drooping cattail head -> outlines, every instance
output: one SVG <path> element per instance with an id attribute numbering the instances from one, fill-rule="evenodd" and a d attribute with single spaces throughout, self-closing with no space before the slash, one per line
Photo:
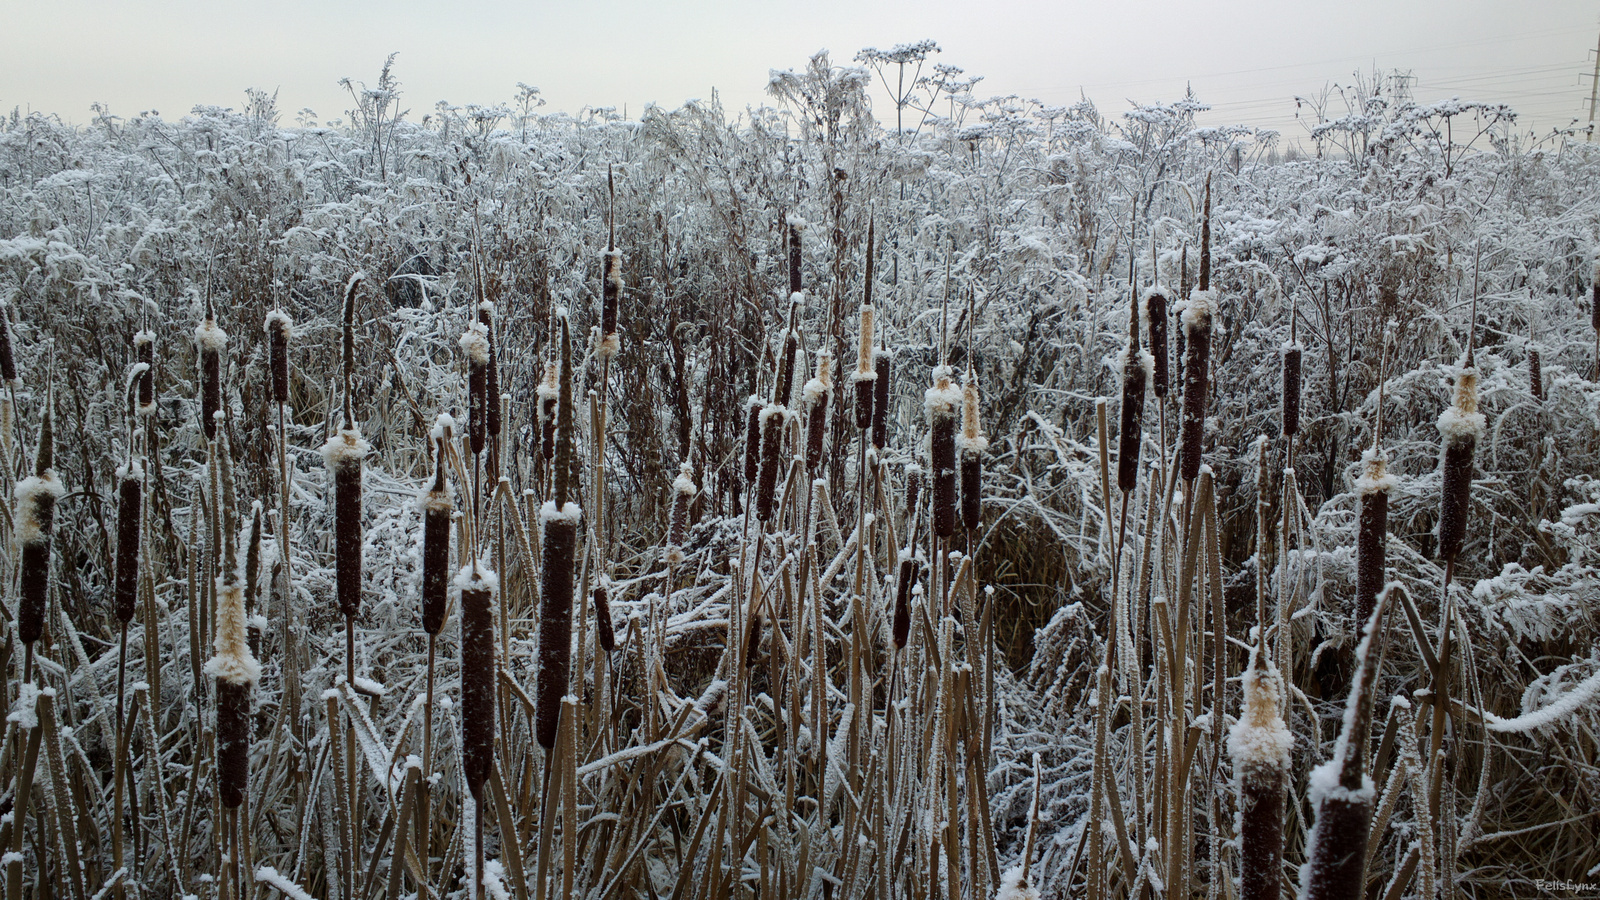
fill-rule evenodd
<path id="1" fill-rule="evenodd" d="M 234 573 L 224 573 L 216 579 L 217 600 L 214 645 L 214 654 L 205 666 L 205 673 L 215 678 L 218 695 L 216 715 L 216 742 L 219 797 L 227 808 L 236 808 L 243 802 L 248 782 L 249 712 L 251 688 L 260 680 L 260 667 L 250 649 L 243 586 Z"/>
<path id="2" fill-rule="evenodd" d="M 293 327 L 292 319 L 280 309 L 267 313 L 263 329 L 268 333 L 270 375 L 272 398 L 275 403 L 289 404 L 289 364 L 288 347 Z"/>
<path id="3" fill-rule="evenodd" d="M 1357 593 L 1353 620 L 1354 630 L 1357 634 L 1370 617 L 1378 594 L 1385 583 L 1387 514 L 1390 491 L 1398 484 L 1398 479 L 1386 471 L 1386 459 L 1377 448 L 1367 450 L 1362 459 L 1362 474 L 1355 484 L 1360 504 L 1357 544 Z"/>
<path id="4" fill-rule="evenodd" d="M 449 570 L 451 526 L 454 504 L 446 471 L 445 453 L 446 439 L 443 428 L 434 428 L 435 458 L 435 473 L 432 485 L 419 499 L 424 518 L 423 529 L 421 605 L 422 627 L 427 634 L 436 635 L 442 630 L 445 618 L 450 579 Z"/>
<path id="5" fill-rule="evenodd" d="M 684 558 L 682 547 L 687 536 L 689 509 L 698 491 L 694 479 L 693 467 L 686 462 L 681 464 L 679 473 L 672 483 L 672 495 L 670 507 L 666 558 L 669 564 L 675 565 L 682 562 Z"/>
<path id="6" fill-rule="evenodd" d="M 541 447 L 540 451 L 542 458 L 548 461 L 553 459 L 555 446 L 556 415 L 560 386 L 558 365 L 554 362 L 546 362 L 544 377 L 535 390 L 538 400 Z"/>
<path id="7" fill-rule="evenodd" d="M 808 412 L 806 459 L 807 470 L 814 474 L 819 470 L 823 460 L 824 441 L 827 429 L 828 408 L 833 392 L 831 376 L 832 353 L 823 349 L 817 353 L 816 375 L 803 386 L 802 399 Z M 859 404 L 862 385 L 867 382 L 857 382 L 857 399 Z"/>
<path id="8" fill-rule="evenodd" d="M 910 549 L 900 550 L 896 589 L 896 596 L 892 619 L 891 636 L 896 650 L 904 649 L 909 640 L 910 622 L 910 599 L 919 574 L 919 566 Z"/>
<path id="9" fill-rule="evenodd" d="M 756 510 L 758 520 L 765 522 L 771 519 L 776 509 L 778 472 L 782 465 L 781 454 L 781 435 L 787 421 L 787 410 L 781 405 L 771 402 L 760 411 L 761 453 L 756 493 Z"/>
<path id="10" fill-rule="evenodd" d="M 8 310 L 9 304 L 0 303 L 0 381 L 6 385 L 15 386 L 19 384 L 12 341 Z"/>
<path id="11" fill-rule="evenodd" d="M 1282 424 L 1283 434 L 1287 437 L 1292 437 L 1298 433 L 1299 427 L 1301 396 L 1301 372 L 1303 348 L 1297 343 L 1288 343 L 1282 347 Z"/>
<path id="12" fill-rule="evenodd" d="M 1527 363 L 1530 394 L 1536 402 L 1542 402 L 1544 398 L 1541 359 L 1539 351 L 1533 348 L 1529 348 Z"/>
<path id="13" fill-rule="evenodd" d="M 764 404 L 759 396 L 751 395 L 746 404 L 746 417 L 745 448 L 743 474 L 747 493 L 755 487 L 759 476 L 761 452 L 761 414 Z"/>
<path id="14" fill-rule="evenodd" d="M 988 447 L 987 437 L 982 432 L 977 379 L 975 371 L 969 368 L 963 380 L 962 393 L 962 423 L 960 433 L 956 439 L 956 448 L 959 454 L 961 497 L 961 516 L 963 527 L 969 530 L 976 530 L 981 524 L 982 480 L 982 456 Z"/>
<path id="15" fill-rule="evenodd" d="M 341 612 L 347 619 L 353 619 L 360 612 L 362 559 L 362 533 L 361 518 L 363 461 L 372 448 L 355 428 L 341 429 L 321 447 L 321 454 L 333 480 L 335 533 L 336 591 Z"/>
<path id="16" fill-rule="evenodd" d="M 469 791 L 477 802 L 483 799 L 483 788 L 493 772 L 494 757 L 496 674 L 494 617 L 498 578 L 475 562 L 460 570 L 453 585 L 459 591 L 461 616 L 462 766 Z"/>
<path id="17" fill-rule="evenodd" d="M 877 370 L 874 357 L 874 313 L 871 304 L 863 304 L 861 308 L 857 367 L 851 378 L 855 388 L 855 421 L 858 429 L 868 429 L 873 423 Z"/>
<path id="18" fill-rule="evenodd" d="M 494 304 L 490 301 L 483 301 L 478 304 L 478 323 L 484 326 L 484 336 L 488 345 L 487 352 L 487 364 L 485 372 L 485 397 L 486 407 L 484 420 L 487 433 L 490 440 L 497 439 L 501 432 L 500 407 L 500 391 L 498 379 L 497 352 L 493 317 L 494 313 Z"/>
<path id="19" fill-rule="evenodd" d="M 1476 369 L 1470 366 L 1470 356 L 1466 364 L 1460 367 L 1456 380 L 1452 405 L 1441 414 L 1438 421 L 1442 447 L 1441 471 L 1442 475 L 1438 558 L 1453 563 L 1462 548 L 1469 505 L 1475 447 L 1485 430 L 1485 417 L 1478 409 Z"/>
<path id="20" fill-rule="evenodd" d="M 618 311 L 623 284 L 621 269 L 621 251 L 616 249 L 608 249 L 603 256 L 603 270 L 602 338 L 599 349 L 603 357 L 614 357 L 620 350 L 620 341 L 618 333 Z"/>
<path id="21" fill-rule="evenodd" d="M 925 409 L 930 429 L 930 464 L 933 485 L 933 528 L 936 536 L 947 539 L 954 533 L 956 518 L 956 499 L 955 436 L 957 412 L 962 402 L 962 392 L 952 384 L 949 366 L 937 366 L 933 374 L 934 384 L 925 393 Z"/>
<path id="22" fill-rule="evenodd" d="M 1277 672 L 1255 660 L 1243 675 L 1243 708 L 1241 717 L 1230 729 L 1228 747 L 1234 768 L 1239 808 L 1237 830 L 1240 846 L 1240 900 L 1278 900 L 1282 870 L 1284 805 L 1293 739 L 1282 718 L 1280 706 L 1280 680 Z"/>
<path id="23" fill-rule="evenodd" d="M 880 451 L 887 445 L 887 418 L 889 403 L 890 380 L 892 369 L 892 352 L 884 349 L 880 349 L 874 352 L 874 365 L 877 378 L 873 381 L 874 391 L 872 425 L 872 440 L 874 447 Z"/>
<path id="24" fill-rule="evenodd" d="M 490 360 L 490 346 L 487 327 L 482 322 L 472 322 L 458 341 L 468 363 L 468 432 L 473 454 L 482 453 L 486 442 L 489 399 L 487 383 L 487 376 Z"/>
<path id="25" fill-rule="evenodd" d="M 596 586 L 593 592 L 593 596 L 596 621 L 597 641 L 602 651 L 608 653 L 615 652 L 615 634 L 609 606 L 608 587 L 603 583 Z"/>
<path id="26" fill-rule="evenodd" d="M 1216 293 L 1202 288 L 1192 293 L 1182 315 L 1185 349 L 1184 385 L 1181 430 L 1180 475 L 1186 481 L 1191 481 L 1198 476 L 1202 458 L 1209 382 L 1209 364 L 1213 307 L 1216 302 Z"/>
<path id="27" fill-rule="evenodd" d="M 1168 311 L 1170 296 L 1164 288 L 1154 288 L 1146 294 L 1144 315 L 1148 336 L 1148 350 L 1152 358 L 1151 383 L 1154 394 L 1159 398 L 1165 398 L 1169 392 L 1170 382 L 1168 346 Z"/>
<path id="28" fill-rule="evenodd" d="M 200 361 L 201 397 L 201 423 L 207 440 L 213 440 L 216 434 L 215 413 L 222 410 L 221 360 L 227 348 L 227 335 L 218 325 L 215 319 L 209 316 L 195 329 L 195 339 Z"/>
<path id="29" fill-rule="evenodd" d="M 581 511 L 578 505 L 570 502 L 559 508 L 550 500 L 540 509 L 540 520 L 543 531 L 538 664 L 536 680 L 535 731 L 537 740 L 547 751 L 554 747 L 557 735 L 561 700 L 568 692 L 571 651 L 571 623 L 577 541 Z"/>
<path id="30" fill-rule="evenodd" d="M 114 611 L 119 621 L 126 626 L 135 616 L 137 596 L 143 471 L 136 461 L 118 468 L 118 513 L 114 587 Z"/>
<path id="31" fill-rule="evenodd" d="M 1140 454 L 1143 441 L 1143 412 L 1147 386 L 1154 364 L 1153 357 L 1139 346 L 1135 335 L 1120 355 L 1119 366 L 1122 373 L 1122 386 L 1118 451 L 1118 488 L 1125 492 L 1132 492 L 1137 484 Z"/>
<path id="32" fill-rule="evenodd" d="M 154 388 L 154 345 L 155 335 L 153 331 L 141 330 L 134 334 L 136 364 L 143 367 L 137 378 L 137 399 L 140 416 L 153 416 L 156 411 Z"/>
<path id="33" fill-rule="evenodd" d="M 53 430 L 51 413 L 47 405 L 41 419 L 40 438 L 34 475 L 16 484 L 16 525 L 14 536 L 21 549 L 18 617 L 19 637 L 27 645 L 42 637 L 48 594 L 51 542 L 56 504 L 65 489 L 53 470 Z"/>

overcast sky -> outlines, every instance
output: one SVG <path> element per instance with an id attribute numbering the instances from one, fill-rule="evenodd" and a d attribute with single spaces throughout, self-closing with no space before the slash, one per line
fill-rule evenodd
<path id="1" fill-rule="evenodd" d="M 769 69 L 799 68 L 820 48 L 846 64 L 862 49 L 931 38 L 943 48 L 934 59 L 982 76 L 977 95 L 1015 94 L 1053 104 L 1074 102 L 1082 91 L 1110 114 L 1129 103 L 1177 99 L 1188 82 L 1215 109 L 1206 120 L 1276 127 L 1291 139 L 1303 133 L 1292 100 L 1373 68 L 1410 70 L 1417 100 L 1478 99 L 1509 103 L 1522 114 L 1519 124 L 1542 131 L 1587 114 L 1594 51 L 1600 34 L 1600 3 L 1595 0 L 1122 0 L 1025 0 L 885 2 L 726 0 L 608 0 L 584 3 L 388 0 L 278 0 L 268 3 L 227 0 L 0 0 L 6 47 L 0 53 L 0 109 L 51 112 L 77 124 L 87 120 L 96 101 L 122 117 L 153 109 L 174 120 L 199 103 L 241 108 L 246 87 L 276 91 L 285 126 L 305 107 L 326 123 L 352 106 L 338 80 L 375 81 L 385 55 L 398 51 L 395 70 L 413 120 L 442 100 L 458 105 L 512 103 L 518 81 L 539 87 L 551 111 L 614 106 L 634 117 L 647 101 L 670 107 L 717 92 L 731 113 L 762 102 Z"/>

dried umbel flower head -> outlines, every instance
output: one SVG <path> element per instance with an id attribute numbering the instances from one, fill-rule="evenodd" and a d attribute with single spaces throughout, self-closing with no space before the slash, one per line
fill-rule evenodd
<path id="1" fill-rule="evenodd" d="M 447 476 L 444 454 L 445 439 L 441 428 L 435 428 L 435 475 L 431 487 L 419 498 L 424 520 L 422 561 L 421 610 L 422 627 L 427 634 L 436 636 L 442 629 L 445 618 L 450 578 L 449 565 L 451 526 L 454 504 Z"/>
<path id="2" fill-rule="evenodd" d="M 1282 718 L 1280 707 L 1281 684 L 1277 672 L 1255 662 L 1243 675 L 1243 709 L 1241 717 L 1230 729 L 1228 747 L 1234 768 L 1239 807 L 1237 828 L 1240 847 L 1240 900 L 1277 900 L 1280 894 L 1283 847 L 1284 805 L 1293 739 Z"/>
<path id="3" fill-rule="evenodd" d="M 698 491 L 695 483 L 693 470 L 690 464 L 686 462 L 681 464 L 679 473 L 672 483 L 672 496 L 670 504 L 666 559 L 669 564 L 675 565 L 682 562 L 684 558 L 682 547 L 685 541 L 688 527 L 689 509 Z"/>
<path id="4" fill-rule="evenodd" d="M 963 380 L 962 395 L 962 428 L 955 445 L 959 454 L 961 496 L 961 516 L 963 527 L 975 531 L 981 524 L 982 476 L 982 456 L 989 446 L 981 427 L 978 386 L 975 372 L 969 369 Z"/>
<path id="5" fill-rule="evenodd" d="M 880 348 L 874 354 L 874 363 L 875 371 L 872 425 L 872 440 L 874 447 L 881 451 L 887 444 L 887 418 L 889 403 L 890 380 L 892 368 L 892 352 Z"/>
<path id="6" fill-rule="evenodd" d="M 227 335 L 209 314 L 195 330 L 195 340 L 200 362 L 201 394 L 201 423 L 207 440 L 213 440 L 216 434 L 216 413 L 222 410 L 221 359 L 227 348 Z"/>
<path id="7" fill-rule="evenodd" d="M 289 316 L 281 310 L 275 310 L 267 314 L 264 324 L 269 343 L 269 363 L 272 398 L 275 403 L 289 404 L 289 366 L 288 347 L 293 325 Z"/>
<path id="8" fill-rule="evenodd" d="M 930 463 L 933 491 L 933 529 L 936 536 L 947 539 L 954 533 L 956 518 L 956 482 L 955 435 L 957 411 L 962 402 L 962 393 L 952 384 L 949 366 L 939 366 L 934 369 L 933 377 L 934 383 L 925 393 L 925 409 L 930 429 Z"/>
<path id="9" fill-rule="evenodd" d="M 118 487 L 118 512 L 113 604 L 117 619 L 124 625 L 130 623 L 136 613 L 139 563 L 140 526 L 143 470 L 136 461 L 117 469 Z"/>
<path id="10" fill-rule="evenodd" d="M 1452 564 L 1462 548 L 1469 505 L 1476 442 L 1483 436 L 1486 424 L 1484 415 L 1478 411 L 1477 374 L 1469 355 L 1456 378 L 1453 402 L 1439 417 L 1438 426 L 1441 435 L 1442 463 L 1441 507 L 1438 531 L 1438 558 Z"/>
<path id="11" fill-rule="evenodd" d="M 1148 335 L 1148 349 L 1152 359 L 1151 386 L 1154 393 L 1158 398 L 1164 398 L 1169 394 L 1170 382 L 1168 347 L 1168 311 L 1171 298 L 1165 289 L 1157 288 L 1146 293 L 1144 314 Z"/>
<path id="12" fill-rule="evenodd" d="M 555 446 L 556 416 L 560 389 L 559 368 L 556 362 L 546 362 L 544 376 L 536 390 L 538 401 L 539 419 L 541 440 L 540 451 L 542 458 L 548 461 L 553 459 Z"/>
<path id="13" fill-rule="evenodd" d="M 249 719 L 250 691 L 260 678 L 260 667 L 250 650 L 243 587 L 233 573 L 218 576 L 216 584 L 217 596 L 214 654 L 205 666 L 205 673 L 215 678 L 218 698 L 216 714 L 216 746 L 219 796 L 224 806 L 235 809 L 243 802 L 248 782 Z"/>
<path id="14" fill-rule="evenodd" d="M 1370 617 L 1377 597 L 1385 582 L 1387 516 L 1390 492 L 1398 483 L 1397 477 L 1386 472 L 1386 459 L 1377 448 L 1367 450 L 1362 459 L 1362 474 L 1355 484 L 1360 506 L 1357 541 L 1357 587 L 1353 629 L 1358 633 Z"/>
<path id="15" fill-rule="evenodd" d="M 808 471 L 814 474 L 819 470 L 823 460 L 824 445 L 827 428 L 828 408 L 833 392 L 831 373 L 832 355 L 828 350 L 818 351 L 816 375 L 806 383 L 802 391 L 802 399 L 808 411 L 806 462 Z M 860 386 L 865 382 L 858 382 L 858 403 L 860 398 Z"/>
<path id="16" fill-rule="evenodd" d="M 346 428 L 333 435 L 320 449 L 323 460 L 333 479 L 334 496 L 336 591 L 341 612 L 348 620 L 359 614 L 361 598 L 362 542 L 361 511 L 363 462 L 371 448 L 355 428 Z"/>
<path id="17" fill-rule="evenodd" d="M 143 367 L 137 377 L 137 399 L 140 416 L 153 416 L 156 410 L 154 388 L 154 344 L 155 336 L 153 331 L 141 330 L 134 335 L 136 365 Z"/>
<path id="18" fill-rule="evenodd" d="M 1282 347 L 1282 424 L 1283 434 L 1287 437 L 1292 437 L 1298 433 L 1300 416 L 1303 348 L 1297 343 L 1288 343 Z"/>
<path id="19" fill-rule="evenodd" d="M 474 563 L 463 568 L 456 577 L 454 587 L 459 591 L 461 615 L 462 765 L 467 786 L 475 801 L 482 801 L 484 786 L 492 774 L 494 759 L 496 663 L 494 617 L 498 580 L 495 574 Z"/>
<path id="20" fill-rule="evenodd" d="M 781 436 L 787 420 L 787 410 L 781 405 L 774 403 L 766 405 L 761 411 L 759 419 L 761 456 L 756 491 L 756 510 L 758 520 L 765 522 L 771 519 L 777 507 L 777 485 L 781 460 Z"/>
<path id="21" fill-rule="evenodd" d="M 535 733 L 540 745 L 548 750 L 553 748 L 557 737 L 561 700 L 567 693 L 570 670 L 572 604 L 574 596 L 574 575 L 581 510 L 577 504 L 569 502 L 558 508 L 553 501 L 547 501 L 539 511 L 542 530 L 542 568 L 535 710 Z"/>
<path id="22" fill-rule="evenodd" d="M 19 638 L 26 644 L 32 644 L 42 636 L 47 604 L 51 547 L 56 503 L 64 493 L 64 487 L 53 470 L 53 429 L 51 413 L 47 407 L 41 419 L 40 439 L 34 475 L 16 484 L 16 525 L 14 536 L 21 549 L 18 615 Z"/>
<path id="23" fill-rule="evenodd" d="M 487 327 L 482 322 L 472 322 L 458 342 L 468 364 L 468 431 L 472 453 L 477 454 L 482 453 L 486 442 L 489 399 L 487 381 L 490 358 L 490 346 Z"/>
<path id="24" fill-rule="evenodd" d="M 618 311 L 623 284 L 621 269 L 621 252 L 613 248 L 604 252 L 603 260 L 602 338 L 599 350 L 603 357 L 614 357 L 620 350 L 620 342 L 618 334 Z"/>

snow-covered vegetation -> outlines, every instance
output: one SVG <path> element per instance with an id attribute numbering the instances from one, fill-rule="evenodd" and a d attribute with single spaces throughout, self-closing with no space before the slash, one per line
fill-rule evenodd
<path id="1" fill-rule="evenodd" d="M 927 66 L 928 44 L 772 73 L 773 108 L 543 114 L 530 87 L 515 105 L 408 111 L 389 67 L 339 126 L 282 122 L 270 96 L 173 120 L 103 114 L 79 128 L 38 113 L 0 121 L 0 465 L 6 731 L 0 757 L 6 897 L 783 897 L 1279 897 L 1528 896 L 1536 880 L 1600 881 L 1600 286 L 1600 152 L 1573 135 L 1525 136 L 1496 104 L 1406 104 L 1363 81 L 1340 116 L 1321 103 L 1293 150 L 1277 134 L 1196 125 L 1197 99 L 1112 110 L 979 97 L 957 68 Z M 901 91 L 874 119 L 866 91 L 878 76 Z"/>

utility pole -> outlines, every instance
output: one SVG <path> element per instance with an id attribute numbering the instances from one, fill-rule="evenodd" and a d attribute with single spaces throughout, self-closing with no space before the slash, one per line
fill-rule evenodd
<path id="1" fill-rule="evenodd" d="M 1592 77 L 1588 133 L 1585 141 L 1593 143 L 1595 127 L 1596 106 L 1600 99 L 1600 41 L 1597 41 L 1595 68 Z"/>

